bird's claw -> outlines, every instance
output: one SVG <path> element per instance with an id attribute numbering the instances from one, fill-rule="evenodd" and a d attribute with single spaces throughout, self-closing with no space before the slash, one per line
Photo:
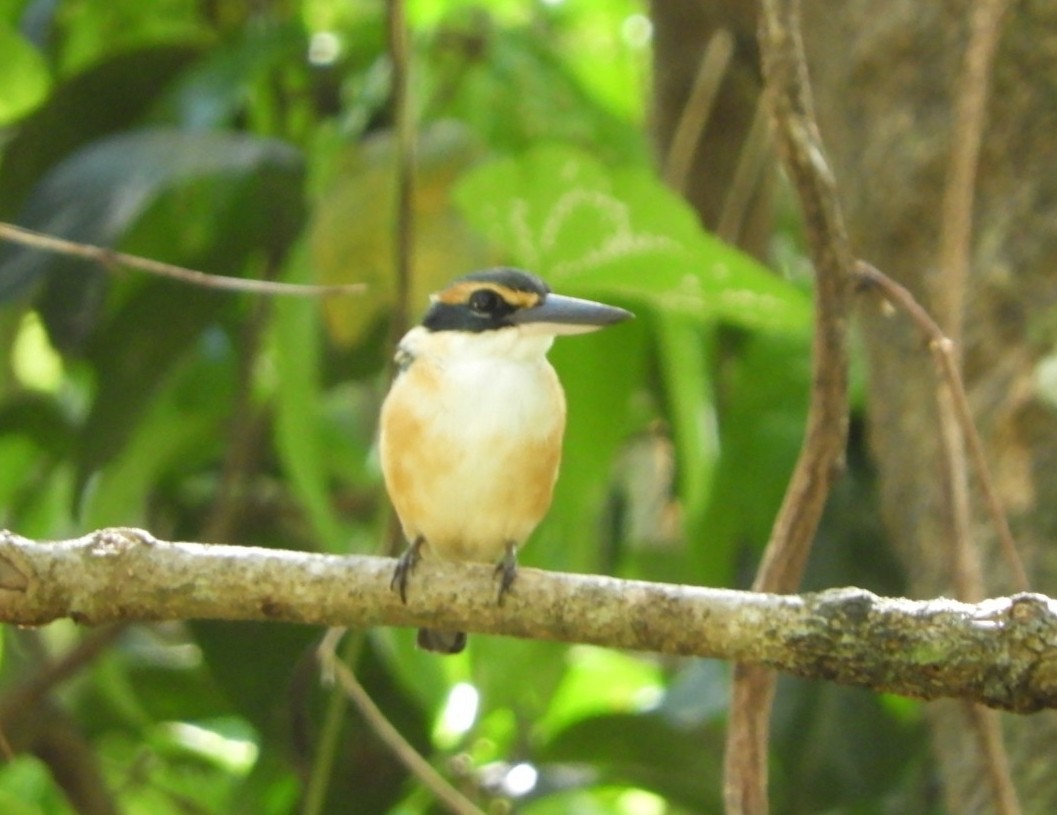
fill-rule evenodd
<path id="1" fill-rule="evenodd" d="M 409 578 L 420 558 L 419 551 L 423 542 L 421 537 L 409 545 L 398 561 L 393 573 L 390 583 L 390 590 L 397 591 L 403 603 L 407 603 L 406 591 Z"/>
<path id="2" fill-rule="evenodd" d="M 510 590 L 517 575 L 518 566 L 516 556 L 516 547 L 512 544 L 508 544 L 505 555 L 497 564 L 494 571 L 494 576 L 499 578 L 499 587 L 497 595 L 497 601 L 499 605 L 503 605 L 505 596 Z"/>

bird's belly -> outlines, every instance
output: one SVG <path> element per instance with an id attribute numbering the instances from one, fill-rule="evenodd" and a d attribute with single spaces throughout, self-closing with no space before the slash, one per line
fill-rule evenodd
<path id="1" fill-rule="evenodd" d="M 462 382 L 446 373 L 444 388 L 434 382 L 433 398 L 426 405 L 414 395 L 422 392 L 412 377 L 416 372 L 411 370 L 395 385 L 383 411 L 382 464 L 390 494 L 408 539 L 424 538 L 426 553 L 453 560 L 492 561 L 501 558 L 509 545 L 519 546 L 531 533 L 549 507 L 559 466 L 564 425 L 564 401 L 552 369 L 547 365 L 527 376 L 524 370 L 512 382 L 493 375 L 487 384 Z"/>
<path id="2" fill-rule="evenodd" d="M 422 468 L 415 490 L 417 506 L 409 514 L 408 521 L 426 541 L 428 551 L 446 559 L 481 561 L 494 561 L 501 557 L 509 544 L 519 545 L 530 535 L 549 507 L 557 469 L 557 459 L 540 451 L 537 457 L 529 458 L 522 448 L 508 456 L 494 446 L 489 457 L 464 456 L 446 457 Z"/>

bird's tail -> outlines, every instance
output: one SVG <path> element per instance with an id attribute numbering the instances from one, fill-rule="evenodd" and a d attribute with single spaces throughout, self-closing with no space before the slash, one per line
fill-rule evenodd
<path id="1" fill-rule="evenodd" d="M 467 640 L 466 632 L 454 632 L 423 628 L 419 628 L 417 638 L 417 643 L 420 648 L 430 651 L 447 654 L 457 654 L 465 648 Z"/>

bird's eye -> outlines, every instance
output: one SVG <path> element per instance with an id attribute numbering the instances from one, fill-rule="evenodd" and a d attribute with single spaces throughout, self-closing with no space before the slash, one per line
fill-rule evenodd
<path id="1" fill-rule="evenodd" d="M 470 297 L 468 303 L 471 309 L 477 313 L 486 314 L 491 314 L 497 309 L 500 303 L 500 298 L 497 293 L 489 289 L 482 289 L 474 292 Z"/>

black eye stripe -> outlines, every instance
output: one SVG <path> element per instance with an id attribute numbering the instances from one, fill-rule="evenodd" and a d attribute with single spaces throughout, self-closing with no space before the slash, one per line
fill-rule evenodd
<path id="1" fill-rule="evenodd" d="M 497 311 L 503 303 L 502 299 L 495 291 L 488 289 L 483 289 L 473 292 L 469 299 L 468 304 L 474 311 L 484 314 L 491 314 Z"/>
<path id="2" fill-rule="evenodd" d="M 458 298 L 438 296 L 433 302 L 423 319 L 423 326 L 432 331 L 456 330 L 477 333 L 505 328 L 514 325 L 509 316 L 523 306 L 510 302 L 504 295 L 491 286 L 485 285 L 476 289 L 460 292 Z M 519 300 L 524 299 L 520 290 L 511 289 L 511 296 Z"/>

